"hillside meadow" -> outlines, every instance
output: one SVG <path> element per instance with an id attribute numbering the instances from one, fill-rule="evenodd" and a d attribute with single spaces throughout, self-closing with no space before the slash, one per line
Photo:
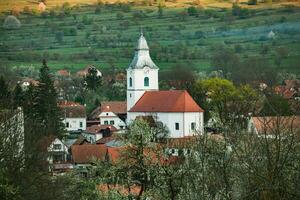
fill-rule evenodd
<path id="1" fill-rule="evenodd" d="M 92 64 L 102 68 L 116 68 L 125 69 L 129 64 L 132 58 L 136 42 L 142 28 L 151 50 L 151 55 L 153 59 L 162 70 L 166 70 L 178 65 L 187 66 L 200 71 L 209 71 L 213 69 L 211 62 L 215 52 L 223 48 L 229 49 L 243 60 L 254 57 L 269 64 L 277 71 L 300 74 L 299 64 L 300 52 L 300 7 L 290 5 L 273 7 L 252 6 L 246 5 L 249 9 L 240 7 L 233 10 L 231 6 L 215 7 L 206 6 L 205 8 L 194 7 L 192 10 L 189 3 L 185 2 L 186 7 L 166 6 L 160 8 L 156 5 L 150 6 L 135 6 L 131 4 L 120 3 L 116 4 L 102 4 L 97 5 L 92 1 L 86 1 L 90 5 L 72 6 L 76 0 L 58 7 L 55 1 L 48 0 L 49 8 L 44 12 L 38 12 L 29 10 L 16 13 L 22 25 L 20 29 L 10 30 L 4 29 L 1 25 L 0 32 L 0 61 L 6 65 L 13 67 L 40 67 L 42 58 L 46 58 L 52 70 L 67 69 L 73 72 Z M 0 17 L 0 21 L 4 21 L 9 12 L 5 10 Z M 18 0 L 20 7 L 26 6 L 29 1 Z M 81 5 L 85 2 L 80 0 Z"/>

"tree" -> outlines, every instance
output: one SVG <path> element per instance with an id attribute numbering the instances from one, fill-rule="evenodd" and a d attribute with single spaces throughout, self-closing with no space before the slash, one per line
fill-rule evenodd
<path id="1" fill-rule="evenodd" d="M 51 76 L 50 71 L 45 60 L 43 60 L 43 65 L 40 70 L 39 79 L 38 78 L 39 83 L 35 91 L 36 95 L 35 101 L 33 106 L 35 107 L 36 114 L 41 126 L 41 131 L 42 135 L 46 136 L 53 135 L 57 136 L 61 136 L 63 130 L 62 117 L 61 112 L 57 105 L 57 93 L 54 87 L 53 81 Z"/>
<path id="2" fill-rule="evenodd" d="M 211 63 L 213 67 L 213 69 L 217 70 L 221 70 L 226 78 L 228 78 L 230 77 L 230 73 L 236 69 L 240 66 L 240 62 L 239 57 L 230 50 L 221 48 L 214 53 L 211 60 Z"/>
<path id="3" fill-rule="evenodd" d="M 257 106 L 260 102 L 259 97 L 254 90 L 248 85 L 244 85 L 237 87 L 230 81 L 225 79 L 215 78 L 210 79 L 202 80 L 196 82 L 192 91 L 192 95 L 195 99 L 198 104 L 204 107 L 204 111 L 205 110 L 209 111 L 206 114 L 211 116 L 217 123 L 215 124 L 221 124 L 222 129 L 231 128 L 238 126 L 245 127 L 250 116 L 249 114 L 254 112 Z"/>
<path id="4" fill-rule="evenodd" d="M 188 15 L 191 16 L 198 16 L 198 9 L 196 7 L 192 6 L 188 8 L 187 11 Z"/>
<path id="5" fill-rule="evenodd" d="M 161 18 L 163 15 L 163 6 L 159 4 L 158 9 L 158 16 Z"/>
<path id="6" fill-rule="evenodd" d="M 58 43 L 62 43 L 63 41 L 64 36 L 64 32 L 62 31 L 58 31 L 57 33 L 56 31 L 55 38 Z"/>
<path id="7" fill-rule="evenodd" d="M 99 88 L 100 87 L 102 83 L 102 79 L 100 75 L 99 76 L 98 71 L 95 67 L 91 67 L 88 69 L 88 73 L 87 75 L 84 79 L 85 84 L 87 88 L 91 90 L 95 90 Z"/>
<path id="8" fill-rule="evenodd" d="M 24 101 L 24 94 L 22 89 L 19 83 L 15 86 L 13 93 L 13 103 L 15 108 L 16 108 L 23 105 Z"/>
<path id="9" fill-rule="evenodd" d="M 6 17 L 3 24 L 3 28 L 8 30 L 15 29 L 20 29 L 21 25 L 21 23 L 15 16 L 11 15 L 10 15 Z"/>
<path id="10" fill-rule="evenodd" d="M 9 107 L 10 100 L 11 96 L 11 93 L 8 87 L 8 85 L 4 79 L 4 77 L 2 76 L 0 76 L 0 109 L 4 109 L 8 107 Z"/>

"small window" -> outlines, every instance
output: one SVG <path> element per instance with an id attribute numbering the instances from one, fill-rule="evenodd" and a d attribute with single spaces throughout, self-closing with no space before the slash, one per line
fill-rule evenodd
<path id="1" fill-rule="evenodd" d="M 150 78 L 146 77 L 144 79 L 144 86 L 147 86 L 145 87 L 149 86 L 149 79 Z"/>
<path id="2" fill-rule="evenodd" d="M 191 125 L 191 130 L 195 130 L 196 125 L 195 122 L 192 122 Z"/>
<path id="3" fill-rule="evenodd" d="M 130 92 L 130 97 L 132 97 L 132 94 Z"/>
<path id="4" fill-rule="evenodd" d="M 83 125 L 83 122 L 80 122 L 80 126 L 82 129 Z"/>
<path id="5" fill-rule="evenodd" d="M 108 121 L 106 119 L 104 122 L 105 125 L 108 125 Z"/>
<path id="6" fill-rule="evenodd" d="M 130 76 L 129 81 L 129 86 L 132 87 L 132 78 Z"/>
<path id="7" fill-rule="evenodd" d="M 108 113 L 106 113 L 106 116 L 108 116 Z"/>
<path id="8" fill-rule="evenodd" d="M 112 125 L 114 125 L 114 120 L 111 120 L 110 123 Z"/>
<path id="9" fill-rule="evenodd" d="M 175 130 L 179 130 L 179 123 L 175 123 Z"/>
<path id="10" fill-rule="evenodd" d="M 56 150 L 62 149 L 61 148 L 61 144 L 54 144 L 53 148 Z"/>
<path id="11" fill-rule="evenodd" d="M 69 125 L 69 122 L 66 122 L 66 126 L 68 129 Z"/>

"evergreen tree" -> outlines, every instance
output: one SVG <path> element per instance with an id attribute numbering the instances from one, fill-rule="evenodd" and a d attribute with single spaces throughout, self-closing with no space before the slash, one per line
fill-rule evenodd
<path id="1" fill-rule="evenodd" d="M 63 130 L 62 118 L 61 117 L 62 115 L 60 110 L 57 105 L 57 93 L 55 89 L 53 81 L 51 77 L 50 71 L 44 59 L 42 68 L 40 69 L 39 80 L 38 78 L 39 83 L 36 89 L 36 98 L 35 109 L 37 113 L 37 118 L 41 126 L 43 136 L 52 135 L 60 136 Z"/>
<path id="2" fill-rule="evenodd" d="M 15 86 L 13 93 L 13 103 L 15 108 L 23 105 L 24 101 L 24 93 L 19 83 Z"/>
<path id="3" fill-rule="evenodd" d="M 10 103 L 11 93 L 9 90 L 8 85 L 5 80 L 3 76 L 1 76 L 0 79 L 0 109 L 7 108 L 8 108 Z"/>

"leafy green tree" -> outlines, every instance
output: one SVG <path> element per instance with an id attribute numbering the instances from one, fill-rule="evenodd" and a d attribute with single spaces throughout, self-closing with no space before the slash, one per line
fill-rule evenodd
<path id="1" fill-rule="evenodd" d="M 230 81 L 225 79 L 215 78 L 210 79 L 197 81 L 194 86 L 192 94 L 196 100 L 209 114 L 215 120 L 224 128 L 239 126 L 244 127 L 247 125 L 247 121 L 250 115 L 249 114 L 254 112 L 257 105 L 260 102 L 258 94 L 248 85 L 244 85 L 237 87 Z"/>
<path id="2" fill-rule="evenodd" d="M 91 90 L 95 90 L 102 86 L 102 80 L 101 75 L 99 75 L 98 71 L 95 67 L 91 67 L 88 69 L 88 73 L 87 75 L 84 79 L 85 84 L 87 88 Z"/>

